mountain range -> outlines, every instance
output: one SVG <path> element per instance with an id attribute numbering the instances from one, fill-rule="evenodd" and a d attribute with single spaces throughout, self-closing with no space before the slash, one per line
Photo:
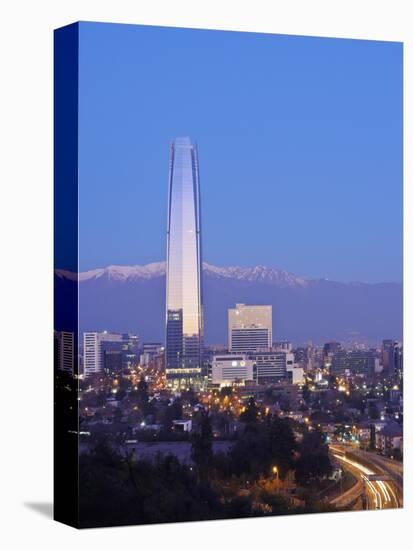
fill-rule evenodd
<path id="1" fill-rule="evenodd" d="M 310 279 L 297 276 L 289 272 L 260 265 L 255 267 L 219 267 L 203 263 L 205 334 L 206 344 L 225 343 L 227 338 L 227 309 L 238 303 L 253 304 L 269 304 L 273 306 L 273 340 L 287 339 L 297 343 L 312 340 L 315 344 L 334 339 L 342 341 L 359 340 L 375 343 L 385 338 L 402 339 L 402 313 L 403 289 L 401 283 L 345 283 L 321 279 Z M 111 266 L 79 273 L 80 330 L 109 330 L 138 333 L 143 341 L 164 341 L 165 300 L 165 261 L 139 266 Z M 55 286 L 67 292 L 75 285 L 76 277 L 71 271 L 55 270 Z"/>

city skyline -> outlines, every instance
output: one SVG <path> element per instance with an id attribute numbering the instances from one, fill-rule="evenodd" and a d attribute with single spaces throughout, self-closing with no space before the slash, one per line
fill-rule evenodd
<path id="1" fill-rule="evenodd" d="M 164 259 L 166 206 L 165 186 L 168 142 L 176 135 L 191 135 L 202 148 L 203 202 L 207 213 L 204 217 L 204 256 L 212 265 L 266 266 L 283 269 L 307 277 L 345 281 L 386 282 L 402 280 L 402 45 L 396 43 L 171 29 L 108 25 L 80 24 L 80 43 L 84 49 L 80 61 L 80 128 L 82 139 L 79 162 L 79 178 L 88 184 L 80 188 L 80 245 L 79 266 L 81 271 L 114 264 L 123 265 L 145 264 Z M 176 61 L 189 41 L 192 47 L 185 51 L 192 78 Z M 123 215 L 113 225 L 113 204 L 118 203 Z M 248 223 L 254 212 L 254 224 Z"/>

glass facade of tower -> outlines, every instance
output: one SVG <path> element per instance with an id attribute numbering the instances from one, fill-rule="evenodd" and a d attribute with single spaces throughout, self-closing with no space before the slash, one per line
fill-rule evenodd
<path id="1" fill-rule="evenodd" d="M 187 138 L 176 138 L 171 145 L 170 158 L 167 236 L 166 335 L 166 374 L 168 383 L 175 386 L 199 384 L 202 370 L 203 321 L 202 298 L 202 268 L 200 234 L 200 208 L 198 155 L 196 146 Z"/>

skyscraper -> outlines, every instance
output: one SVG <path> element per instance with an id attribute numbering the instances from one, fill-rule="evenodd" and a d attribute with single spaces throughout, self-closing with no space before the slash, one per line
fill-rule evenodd
<path id="1" fill-rule="evenodd" d="M 203 320 L 202 293 L 202 268 L 200 230 L 200 199 L 198 157 L 197 148 L 188 137 L 175 139 L 171 145 L 170 155 L 167 237 L 166 304 L 166 375 L 168 383 L 173 386 L 190 386 L 199 384 L 202 371 Z"/>

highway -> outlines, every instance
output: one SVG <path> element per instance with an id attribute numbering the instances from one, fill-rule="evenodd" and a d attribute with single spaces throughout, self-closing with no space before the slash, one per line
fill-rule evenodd
<path id="1" fill-rule="evenodd" d="M 377 455 L 356 449 L 345 445 L 334 444 L 329 446 L 331 455 L 341 463 L 342 467 L 356 477 L 357 481 L 355 485 L 338 497 L 330 502 L 338 507 L 349 507 L 353 509 L 379 509 L 398 508 L 402 506 L 403 500 L 402 464 L 393 461 Z M 370 476 L 380 476 L 378 481 Z"/>

